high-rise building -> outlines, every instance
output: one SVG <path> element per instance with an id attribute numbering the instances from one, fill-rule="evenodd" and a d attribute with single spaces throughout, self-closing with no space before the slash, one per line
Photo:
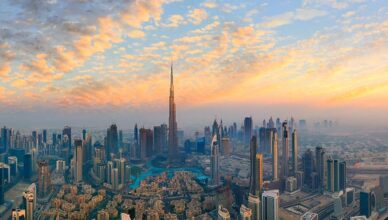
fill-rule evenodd
<path id="1" fill-rule="evenodd" d="M 159 154 L 162 153 L 164 146 L 163 147 L 164 143 L 162 142 L 166 139 L 162 136 L 166 134 L 163 131 L 163 127 L 161 126 L 154 126 L 153 134 L 154 134 L 153 140 L 154 142 L 153 144 L 154 148 L 154 152 L 155 154 Z"/>
<path id="2" fill-rule="evenodd" d="M 388 194 L 388 175 L 383 175 L 379 177 L 379 185 L 382 189 L 384 194 Z"/>
<path id="3" fill-rule="evenodd" d="M 252 220 L 260 220 L 261 218 L 261 211 L 260 196 L 252 195 L 254 194 L 249 194 L 248 199 L 248 206 L 252 211 Z"/>
<path id="4" fill-rule="evenodd" d="M 113 168 L 112 171 L 112 186 L 114 190 L 118 190 L 119 188 L 119 169 L 117 168 Z"/>
<path id="5" fill-rule="evenodd" d="M 112 124 L 107 130 L 106 143 L 106 152 L 108 160 L 111 160 L 112 158 L 112 154 L 117 154 L 119 150 L 118 141 L 118 131 L 117 126 L 116 124 Z"/>
<path id="6" fill-rule="evenodd" d="M 339 161 L 339 190 L 345 190 L 346 188 L 346 163 L 345 161 L 341 161 L 340 163 Z"/>
<path id="7" fill-rule="evenodd" d="M 123 145 L 123 139 L 124 141 L 123 136 L 123 131 L 121 130 L 119 130 L 118 137 L 118 145 L 120 149 Z"/>
<path id="8" fill-rule="evenodd" d="M 338 192 L 339 190 L 339 160 L 335 159 L 334 162 L 334 192 Z"/>
<path id="9" fill-rule="evenodd" d="M 249 144 L 252 136 L 253 122 L 252 117 L 245 117 L 244 122 L 244 142 L 247 146 Z"/>
<path id="10" fill-rule="evenodd" d="M 228 210 L 221 205 L 219 205 L 218 208 L 218 218 L 216 219 L 221 220 L 230 220 L 230 214 Z"/>
<path id="11" fill-rule="evenodd" d="M 301 216 L 300 220 L 318 220 L 318 214 L 311 212 L 307 212 L 305 213 Z"/>
<path id="12" fill-rule="evenodd" d="M 26 211 L 26 220 L 33 220 L 34 208 L 35 210 L 36 204 L 36 187 L 35 183 L 32 183 L 23 193 L 23 200 L 24 208 Z"/>
<path id="13" fill-rule="evenodd" d="M 8 165 L 10 166 L 10 170 L 11 176 L 16 176 L 16 175 L 18 171 L 18 161 L 17 157 L 13 156 L 9 156 L 8 159 Z"/>
<path id="14" fill-rule="evenodd" d="M 114 165 L 112 161 L 108 161 L 107 163 L 107 167 L 106 170 L 107 168 L 106 180 L 108 184 L 112 184 L 113 186 L 113 173 Z"/>
<path id="15" fill-rule="evenodd" d="M 4 202 L 4 191 L 6 179 L 6 173 L 5 169 L 1 168 L 0 169 L 0 204 L 1 206 Z"/>
<path id="16" fill-rule="evenodd" d="M 43 143 L 47 143 L 47 130 L 45 129 L 43 129 L 42 133 Z"/>
<path id="17" fill-rule="evenodd" d="M 254 163 L 254 171 L 252 175 L 255 180 L 254 182 L 255 186 L 253 187 L 254 191 L 254 195 L 256 195 L 260 196 L 262 192 L 263 180 L 263 155 L 261 154 L 256 154 L 255 160 Z"/>
<path id="18" fill-rule="evenodd" d="M 272 179 L 273 181 L 277 181 L 278 179 L 278 135 L 276 131 L 275 131 L 272 138 L 273 138 L 272 143 Z"/>
<path id="19" fill-rule="evenodd" d="M 178 149 L 177 125 L 176 116 L 176 105 L 174 99 L 174 94 L 173 73 L 173 66 L 171 63 L 170 89 L 169 104 L 169 118 L 168 147 L 168 152 L 169 160 L 170 162 L 176 160 L 176 156 Z"/>
<path id="20" fill-rule="evenodd" d="M 221 143 L 222 148 L 221 153 L 224 156 L 230 156 L 232 150 L 231 141 L 229 137 L 223 137 L 221 140 L 222 145 Z"/>
<path id="21" fill-rule="evenodd" d="M 23 169 L 23 173 L 24 179 L 29 180 L 32 176 L 32 171 L 33 173 L 32 166 L 33 168 L 32 159 L 32 155 L 30 154 L 25 154 L 23 158 L 23 164 L 24 162 Z"/>
<path id="22" fill-rule="evenodd" d="M 152 130 L 143 128 L 141 128 L 139 137 L 140 139 L 140 158 L 141 160 L 145 160 L 147 158 L 152 156 L 153 152 L 153 134 Z"/>
<path id="23" fill-rule="evenodd" d="M 298 149 L 297 132 L 295 128 L 292 134 L 292 150 L 291 148 L 292 154 L 292 171 L 291 175 L 295 176 L 295 175 L 298 170 Z"/>
<path id="24" fill-rule="evenodd" d="M 327 170 L 326 168 L 327 175 L 326 180 L 327 178 L 326 190 L 329 192 L 334 192 L 334 180 L 335 182 L 334 175 L 334 162 L 332 158 L 328 158 L 327 161 Z"/>
<path id="25" fill-rule="evenodd" d="M 259 145 L 258 152 L 264 153 L 265 152 L 266 142 L 266 131 L 267 131 L 266 127 L 260 127 L 259 130 Z"/>
<path id="26" fill-rule="evenodd" d="M 38 193 L 39 197 L 44 197 L 48 195 L 51 191 L 51 182 L 49 166 L 47 161 L 39 161 L 38 164 Z"/>
<path id="27" fill-rule="evenodd" d="M 369 190 L 365 190 L 360 192 L 360 202 L 359 211 L 360 215 L 363 215 L 367 217 L 368 219 L 371 215 L 372 210 L 371 199 L 371 192 Z"/>
<path id="28" fill-rule="evenodd" d="M 56 146 L 57 144 L 57 135 L 58 134 L 54 133 L 52 135 L 52 142 L 53 146 Z"/>
<path id="29" fill-rule="evenodd" d="M 316 147 L 315 150 L 315 157 L 316 171 L 318 175 L 318 183 L 320 191 L 323 191 L 324 189 L 325 184 L 324 180 L 324 176 L 325 156 L 325 152 L 323 148 L 321 147 Z"/>
<path id="30" fill-rule="evenodd" d="M 256 169 L 258 173 L 257 174 L 257 180 L 258 178 L 257 185 L 258 183 L 257 189 L 259 193 L 257 194 L 261 196 L 263 184 L 263 155 L 261 154 L 256 154 Z"/>
<path id="31" fill-rule="evenodd" d="M 67 164 L 70 164 L 70 160 L 72 151 L 71 148 L 72 144 L 72 140 L 71 127 L 67 126 L 65 126 L 62 132 L 62 135 L 65 140 L 67 136 L 67 142 L 65 142 L 64 147 L 66 149 L 67 155 Z"/>
<path id="32" fill-rule="evenodd" d="M 279 191 L 277 190 L 270 190 L 268 191 L 264 191 L 262 195 L 262 218 L 260 219 L 271 220 L 278 220 L 279 218 L 279 213 L 278 215 L 279 209 Z"/>
<path id="33" fill-rule="evenodd" d="M 34 132 L 33 130 L 31 134 L 32 136 L 33 146 L 31 147 L 37 147 L 38 137 L 37 131 L 35 129 Z"/>
<path id="34" fill-rule="evenodd" d="M 217 135 L 214 135 L 212 140 L 211 147 L 211 184 L 216 186 L 219 185 L 220 181 L 219 170 L 219 147 L 217 139 Z"/>
<path id="35" fill-rule="evenodd" d="M 241 205 L 240 210 L 240 220 L 251 220 L 252 218 L 252 210 L 244 205 Z"/>
<path id="36" fill-rule="evenodd" d="M 82 129 L 82 140 L 85 141 L 86 140 L 86 136 L 87 132 L 86 129 Z"/>
<path id="37" fill-rule="evenodd" d="M 125 159 L 123 158 L 119 158 L 121 159 L 116 159 L 114 160 L 114 164 L 115 168 L 118 168 L 119 182 L 119 184 L 124 184 L 125 182 Z"/>
<path id="38" fill-rule="evenodd" d="M 83 143 L 81 139 L 76 139 L 75 141 L 74 139 L 75 153 L 75 172 L 74 181 L 77 183 L 82 181 L 83 179 Z"/>
<path id="39" fill-rule="evenodd" d="M 303 156 L 303 163 L 304 179 L 303 184 L 311 189 L 313 184 L 312 174 L 314 170 L 314 157 L 313 153 L 311 149 L 307 149 Z"/>
<path id="40" fill-rule="evenodd" d="M 257 140 L 256 136 L 254 136 L 251 138 L 250 149 L 250 188 L 249 192 L 254 195 L 258 195 L 256 194 L 257 178 L 257 171 L 256 169 L 257 167 L 255 163 L 256 163 L 257 142 Z"/>
<path id="41" fill-rule="evenodd" d="M 282 166 L 281 168 L 282 172 L 281 174 L 283 179 L 285 179 L 288 177 L 289 171 L 289 138 L 287 122 L 286 120 L 282 125 L 283 134 L 282 139 Z"/>
<path id="42" fill-rule="evenodd" d="M 140 144 L 139 143 L 139 137 L 137 124 L 135 124 L 134 131 L 134 140 L 136 145 Z"/>
<path id="43" fill-rule="evenodd" d="M 345 193 L 345 206 L 352 206 L 355 199 L 355 188 L 351 187 L 352 188 L 346 188 Z"/>
<path id="44" fill-rule="evenodd" d="M 84 167 L 87 168 L 86 164 L 88 164 L 91 160 L 92 162 L 93 156 L 93 149 L 92 140 L 92 136 L 91 132 L 90 132 L 86 134 L 86 138 L 83 142 L 83 161 Z M 85 168 L 84 171 L 82 172 L 86 173 L 88 172 Z"/>
<path id="45" fill-rule="evenodd" d="M 2 127 L 4 128 L 1 128 L 1 145 L 2 147 L 0 149 L 0 153 L 7 152 L 9 148 L 10 144 L 10 134 L 9 129 L 5 128 L 7 127 Z"/>

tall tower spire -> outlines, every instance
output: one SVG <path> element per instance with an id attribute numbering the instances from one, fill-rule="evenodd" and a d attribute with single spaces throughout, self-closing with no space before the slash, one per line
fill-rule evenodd
<path id="1" fill-rule="evenodd" d="M 169 107 L 169 121 L 168 148 L 168 153 L 169 161 L 171 162 L 176 159 L 177 145 L 178 145 L 177 132 L 176 111 L 176 107 L 174 99 L 174 95 L 173 74 L 173 63 L 171 60 L 171 65 L 170 86 Z"/>
<path id="2" fill-rule="evenodd" d="M 170 89 L 173 90 L 174 89 L 173 82 L 173 61 L 171 61 L 171 71 L 170 75 L 171 73 L 170 80 L 171 80 L 170 83 Z"/>

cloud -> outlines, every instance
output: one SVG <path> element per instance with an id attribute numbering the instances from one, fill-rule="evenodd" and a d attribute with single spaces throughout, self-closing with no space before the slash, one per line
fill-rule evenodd
<path id="1" fill-rule="evenodd" d="M 208 18 L 208 15 L 205 9 L 193 9 L 195 10 L 191 10 L 188 15 L 190 22 L 194 24 L 194 25 L 198 25 L 199 24 L 204 20 Z"/>
<path id="2" fill-rule="evenodd" d="M 163 25 L 166 27 L 172 27 L 176 28 L 177 27 L 181 24 L 184 23 L 184 19 L 183 16 L 176 14 L 172 15 L 168 18 L 168 23 Z"/>
<path id="3" fill-rule="evenodd" d="M 295 21 L 306 21 L 319 17 L 326 16 L 327 12 L 315 9 L 301 8 L 294 11 L 286 12 L 282 14 L 270 17 L 267 17 L 263 23 L 261 23 L 261 26 L 268 28 L 274 28 L 285 25 L 289 24 Z"/>
<path id="4" fill-rule="evenodd" d="M 207 8 L 216 8 L 218 6 L 216 2 L 214 1 L 206 1 L 201 4 L 201 5 Z"/>
<path id="5" fill-rule="evenodd" d="M 341 16 L 346 18 L 354 16 L 356 13 L 355 11 L 349 11 L 347 12 Z"/>
<path id="6" fill-rule="evenodd" d="M 331 7 L 335 9 L 344 9 L 348 7 L 353 4 L 357 4 L 365 2 L 365 0 L 339 0 L 341 1 L 335 0 L 304 0 L 303 5 L 319 5 L 317 6 L 323 5 Z"/>
<path id="7" fill-rule="evenodd" d="M 0 78 L 6 77 L 8 74 L 9 73 L 11 72 L 11 68 L 9 64 L 7 63 L 2 63 L 4 64 L 0 64 Z"/>
<path id="8" fill-rule="evenodd" d="M 139 30 L 132 30 L 128 32 L 128 37 L 133 38 L 142 38 L 146 35 L 145 34 L 143 31 Z"/>

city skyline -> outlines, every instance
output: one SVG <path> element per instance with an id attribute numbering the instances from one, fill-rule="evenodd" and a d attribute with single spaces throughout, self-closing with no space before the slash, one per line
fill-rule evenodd
<path id="1" fill-rule="evenodd" d="M 216 117 L 234 121 L 246 115 L 252 115 L 254 119 L 267 118 L 272 114 L 284 118 L 296 117 L 311 120 L 333 119 L 346 123 L 365 123 L 369 120 L 376 120 L 376 126 L 383 126 L 382 121 L 386 120 L 387 102 L 387 52 L 387 6 L 381 1 L 374 1 L 372 5 L 362 1 L 333 1 L 323 2 L 308 0 L 297 2 L 241 2 L 199 1 L 193 2 L 152 0 L 154 1 L 131 1 L 101 2 L 94 4 L 79 2 L 40 1 L 35 3 L 2 1 L 0 23 L 4 31 L 0 36 L 0 101 L 2 108 L 0 120 L 10 127 L 60 127 L 64 124 L 81 127 L 87 125 L 103 128 L 113 122 L 124 122 L 128 128 L 137 122 L 149 126 L 152 122 L 166 123 L 165 116 L 167 112 L 169 60 L 174 59 L 176 100 L 179 108 L 177 119 L 183 127 L 196 125 L 187 119 L 206 120 L 210 121 Z M 347 114 L 350 107 L 353 114 Z"/>
<path id="2" fill-rule="evenodd" d="M 111 1 L 3 0 L 0 6 L 0 219 L 15 220 L 78 219 L 142 219 L 165 220 L 195 219 L 208 220 L 269 220 L 388 219 L 388 102 L 388 40 L 388 4 L 375 0 L 371 3 L 364 0 L 247 1 L 196 0 L 123 0 Z"/>

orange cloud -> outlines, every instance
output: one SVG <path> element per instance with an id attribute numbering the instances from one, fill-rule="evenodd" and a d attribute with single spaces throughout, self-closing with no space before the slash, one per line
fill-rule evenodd
<path id="1" fill-rule="evenodd" d="M 9 64 L 7 63 L 2 63 L 4 64 L 0 64 L 0 77 L 2 78 L 7 76 L 9 72 L 10 73 L 11 72 L 11 68 Z"/>
<path id="2" fill-rule="evenodd" d="M 192 23 L 196 25 L 200 24 L 203 20 L 207 19 L 208 15 L 205 9 L 195 9 L 191 11 L 190 11 L 188 15 L 189 18 Z"/>

